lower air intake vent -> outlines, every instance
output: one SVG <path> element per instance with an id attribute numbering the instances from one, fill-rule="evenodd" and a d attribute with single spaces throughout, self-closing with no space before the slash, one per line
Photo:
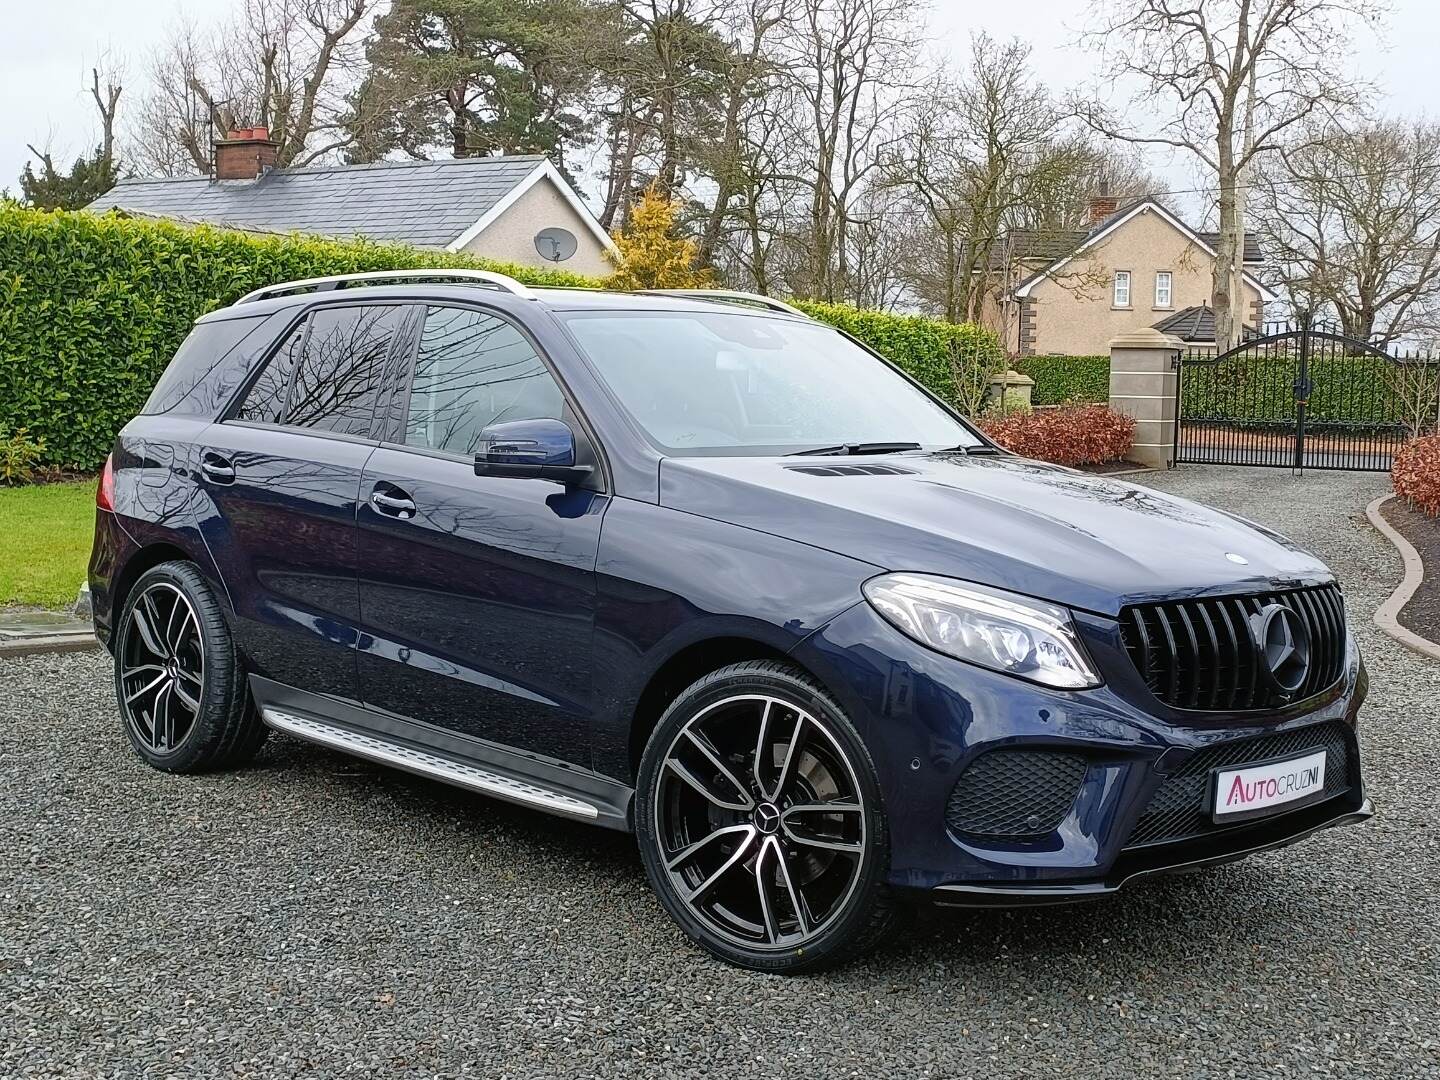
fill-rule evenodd
<path id="1" fill-rule="evenodd" d="M 952 831 L 969 836 L 992 838 L 1033 838 L 1049 834 L 1059 826 L 1073 805 L 1086 772 L 1086 760 L 1080 755 L 1031 750 L 995 750 L 981 755 L 964 771 L 952 792 L 946 808 L 946 822 Z"/>
<path id="2" fill-rule="evenodd" d="M 1337 720 L 1256 738 L 1233 740 L 1198 751 L 1162 782 L 1141 815 L 1127 843 L 1128 848 L 1179 841 L 1211 833 L 1230 826 L 1215 823 L 1210 814 L 1210 801 L 1215 769 L 1239 766 L 1324 749 L 1327 755 L 1324 791 L 1327 798 L 1346 792 L 1356 781 L 1355 764 L 1345 725 Z"/>

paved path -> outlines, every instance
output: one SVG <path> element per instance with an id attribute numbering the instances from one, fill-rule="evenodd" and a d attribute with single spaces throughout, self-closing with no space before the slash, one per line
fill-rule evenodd
<path id="1" fill-rule="evenodd" d="M 0 610 L 0 658 L 13 657 L 37 652 L 74 651 L 101 648 L 94 634 L 94 627 L 88 619 L 58 612 L 25 610 Z"/>
<path id="2" fill-rule="evenodd" d="M 0 660 L 0 1077 L 581 1076 L 831 1077 L 1418 1076 L 1440 1075 L 1440 668 L 1377 633 L 1368 616 L 1398 578 L 1399 558 L 1363 521 L 1362 507 L 1384 489 L 1385 477 L 1191 467 L 1150 481 L 1277 526 L 1323 554 L 1343 577 L 1374 680 L 1361 738 L 1379 816 L 1370 823 L 1208 873 L 1147 883 L 1095 906 L 937 916 L 875 958 L 832 975 L 789 981 L 739 973 L 688 948 L 648 892 L 629 841 L 467 795 L 277 737 L 250 771 L 203 778 L 167 777 L 144 768 L 125 748 L 101 654 Z"/>

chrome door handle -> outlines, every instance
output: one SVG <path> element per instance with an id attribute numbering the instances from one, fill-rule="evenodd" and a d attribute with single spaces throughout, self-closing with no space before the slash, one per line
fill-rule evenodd
<path id="1" fill-rule="evenodd" d="M 371 496 L 371 502 L 378 512 L 386 515 L 403 519 L 408 519 L 414 516 L 416 512 L 416 505 L 409 497 L 388 494 L 381 490 L 375 490 Z"/>
<path id="2" fill-rule="evenodd" d="M 202 458 L 200 465 L 201 472 L 208 479 L 217 484 L 226 484 L 233 483 L 236 478 L 236 471 L 230 461 L 217 454 L 207 452 Z"/>

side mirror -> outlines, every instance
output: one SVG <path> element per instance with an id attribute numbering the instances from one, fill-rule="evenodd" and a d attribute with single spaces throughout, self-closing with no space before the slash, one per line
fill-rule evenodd
<path id="1" fill-rule="evenodd" d="M 561 420 L 538 418 L 493 424 L 482 429 L 474 464 L 475 475 L 517 478 L 540 478 L 573 485 L 587 479 L 594 471 L 590 465 L 575 465 L 575 440 L 572 430 Z"/>

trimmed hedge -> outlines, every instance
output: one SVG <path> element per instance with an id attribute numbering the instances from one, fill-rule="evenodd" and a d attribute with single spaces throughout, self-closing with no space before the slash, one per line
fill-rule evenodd
<path id="1" fill-rule="evenodd" d="M 1113 411 L 1104 405 L 1089 404 L 1061 407 L 986 421 L 981 426 L 984 432 L 1002 446 L 1022 456 L 1068 466 L 1105 463 L 1123 459 L 1132 449 L 1136 423 L 1133 418 Z"/>
<path id="2" fill-rule="evenodd" d="M 1440 435 L 1432 435 L 1416 439 L 1406 444 L 1394 457 L 1392 468 L 1392 484 L 1396 493 L 1408 500 L 1412 506 L 1431 516 L 1440 516 Z"/>
<path id="3" fill-rule="evenodd" d="M 1018 357 L 1013 364 L 1015 370 L 1035 380 L 1031 401 L 1036 406 L 1057 405 L 1072 403 L 1107 403 L 1109 399 L 1110 356 L 1047 356 Z"/>
<path id="4" fill-rule="evenodd" d="M 45 465 L 92 470 L 103 461 L 119 428 L 136 413 L 196 318 L 268 283 L 364 270 L 436 267 L 475 267 L 503 272 L 529 284 L 596 288 L 603 282 L 572 273 L 499 263 L 466 256 L 363 241 L 339 241 L 297 236 L 265 236 L 151 220 L 32 210 L 0 201 L 0 435 L 22 429 L 45 444 Z M 827 304 L 801 303 L 807 314 L 846 330 L 885 355 L 947 400 L 960 401 L 952 358 L 988 371 L 999 369 L 1001 354 L 995 336 L 978 328 Z"/>
<path id="5" fill-rule="evenodd" d="M 1293 389 L 1296 370 L 1295 357 L 1281 355 L 1235 359 L 1216 362 L 1186 361 L 1181 407 L 1187 420 L 1270 423 L 1294 418 Z M 1393 383 L 1395 364 L 1374 356 L 1347 357 L 1323 356 L 1312 359 L 1309 366 L 1313 387 L 1307 410 L 1307 423 L 1318 427 L 1329 424 L 1394 425 L 1406 415 L 1404 403 Z M 1109 401 L 1109 357 L 1036 356 L 1016 359 L 1014 368 L 1036 380 L 1031 402 L 1038 406 Z"/>
<path id="6" fill-rule="evenodd" d="M 845 331 L 882 354 L 947 402 L 960 405 L 977 404 L 990 375 L 1005 366 L 997 335 L 974 324 L 954 324 L 918 316 L 859 309 L 846 305 L 796 300 L 791 304 L 814 318 Z M 957 367 L 960 378 L 967 386 L 957 385 Z M 973 402 L 966 402 L 973 387 Z"/>
<path id="7" fill-rule="evenodd" d="M 0 433 L 21 429 L 44 442 L 46 463 L 68 468 L 94 469 L 104 460 L 120 427 L 136 413 L 196 318 L 266 284 L 309 277 L 377 269 L 466 266 L 499 270 L 534 284 L 594 284 L 579 275 L 491 263 L 456 255 L 374 243 L 257 235 L 110 216 L 31 210 L 0 205 Z"/>
<path id="8" fill-rule="evenodd" d="M 1186 361 L 1182 383 L 1182 414 L 1187 420 L 1268 423 L 1289 421 L 1295 416 L 1294 386 L 1297 370 L 1295 358 L 1282 354 L 1271 357 L 1238 358 L 1212 363 Z M 1396 364 L 1375 356 L 1325 356 L 1312 359 L 1307 369 L 1313 384 L 1307 407 L 1307 425 L 1319 427 L 1330 424 L 1390 427 L 1402 422 L 1407 413 L 1404 400 L 1394 383 Z"/>

